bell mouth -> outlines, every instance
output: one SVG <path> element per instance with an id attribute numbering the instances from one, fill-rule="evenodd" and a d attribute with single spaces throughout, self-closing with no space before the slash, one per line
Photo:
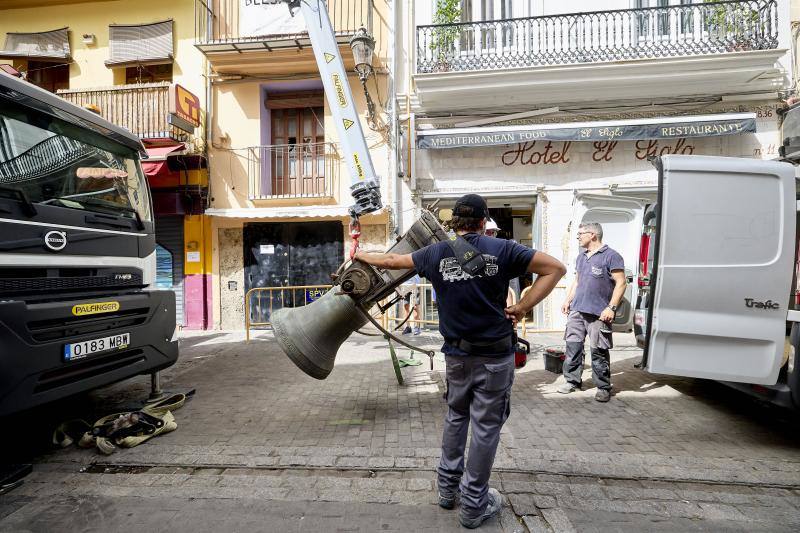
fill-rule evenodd
<path id="1" fill-rule="evenodd" d="M 306 306 L 294 308 L 283 308 L 273 311 L 270 321 L 278 344 L 294 364 L 306 374 L 318 380 L 323 380 L 332 372 L 338 350 L 343 342 L 355 331 L 363 326 L 367 320 L 359 311 L 352 297 L 340 293 L 334 287 L 317 300 Z"/>

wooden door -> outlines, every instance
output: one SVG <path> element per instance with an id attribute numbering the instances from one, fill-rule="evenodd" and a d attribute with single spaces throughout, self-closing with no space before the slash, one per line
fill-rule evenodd
<path id="1" fill-rule="evenodd" d="M 324 160 L 325 156 L 323 107 L 305 107 L 301 108 L 272 109 L 272 148 L 270 152 L 272 171 L 272 194 L 279 196 L 320 196 L 326 194 Z"/>

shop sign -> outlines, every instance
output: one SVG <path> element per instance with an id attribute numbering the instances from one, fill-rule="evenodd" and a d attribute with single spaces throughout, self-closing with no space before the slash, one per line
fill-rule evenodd
<path id="1" fill-rule="evenodd" d="M 200 101 L 198 97 L 185 88 L 178 84 L 171 84 L 169 95 L 169 122 L 179 128 L 192 134 L 195 128 L 200 125 Z"/>
<path id="2" fill-rule="evenodd" d="M 718 120 L 702 122 L 689 121 L 681 122 L 645 124 L 636 124 L 596 127 L 553 127 L 545 125 L 534 125 L 510 131 L 494 131 L 490 130 L 456 133 L 434 133 L 427 135 L 421 131 L 417 137 L 417 148 L 425 149 L 471 147 L 549 141 L 631 141 L 707 137 L 756 132 L 756 118 Z"/>
<path id="3" fill-rule="evenodd" d="M 305 298 L 306 304 L 311 303 L 315 301 L 324 295 L 327 289 L 305 289 Z"/>
<path id="4" fill-rule="evenodd" d="M 531 141 L 526 143 L 518 143 L 515 147 L 503 152 L 501 156 L 501 163 L 506 166 L 551 165 L 560 165 L 570 163 L 572 155 L 573 142 L 569 141 L 560 143 Z M 655 140 L 641 140 L 635 142 L 633 155 L 639 162 L 653 157 L 671 154 L 690 155 L 694 154 L 697 148 L 684 137 L 673 141 Z M 591 158 L 594 163 L 600 163 L 613 161 L 618 152 L 619 141 L 597 141 L 592 144 Z M 631 154 L 631 150 L 625 150 L 623 154 Z"/>
<path id="5" fill-rule="evenodd" d="M 242 37 L 263 37 L 271 35 L 281 35 L 305 33 L 307 31 L 303 17 L 299 15 L 292 16 L 288 6 L 285 2 L 276 3 L 272 0 L 239 0 L 238 34 Z"/>

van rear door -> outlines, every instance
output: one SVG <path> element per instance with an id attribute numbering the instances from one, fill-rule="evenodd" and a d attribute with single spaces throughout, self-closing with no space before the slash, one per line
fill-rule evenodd
<path id="1" fill-rule="evenodd" d="M 785 163 L 739 158 L 667 155 L 655 161 L 659 171 L 659 190 L 654 269 L 651 285 L 652 300 L 649 317 L 649 336 L 645 356 L 648 372 L 758 384 L 775 384 L 783 354 L 788 301 L 792 276 L 795 235 L 795 186 L 794 167 Z"/>
<path id="2" fill-rule="evenodd" d="M 575 257 L 582 252 L 577 245 L 577 235 L 579 224 L 589 222 L 599 222 L 603 229 L 603 243 L 615 250 L 623 257 L 628 284 L 627 289 L 616 315 L 612 328 L 615 331 L 631 331 L 633 327 L 633 305 L 636 301 L 638 288 L 632 281 L 637 268 L 643 213 L 647 200 L 633 197 L 604 195 L 576 194 L 575 209 L 572 220 L 578 222 L 573 224 L 571 235 L 573 251 L 570 269 L 574 271 Z"/>

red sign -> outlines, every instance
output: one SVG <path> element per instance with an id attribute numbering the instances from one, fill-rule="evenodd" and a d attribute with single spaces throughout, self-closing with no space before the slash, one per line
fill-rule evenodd
<path id="1" fill-rule="evenodd" d="M 169 112 L 197 127 L 200 125 L 200 101 L 198 97 L 179 84 L 173 84 L 170 91 L 170 107 Z"/>

